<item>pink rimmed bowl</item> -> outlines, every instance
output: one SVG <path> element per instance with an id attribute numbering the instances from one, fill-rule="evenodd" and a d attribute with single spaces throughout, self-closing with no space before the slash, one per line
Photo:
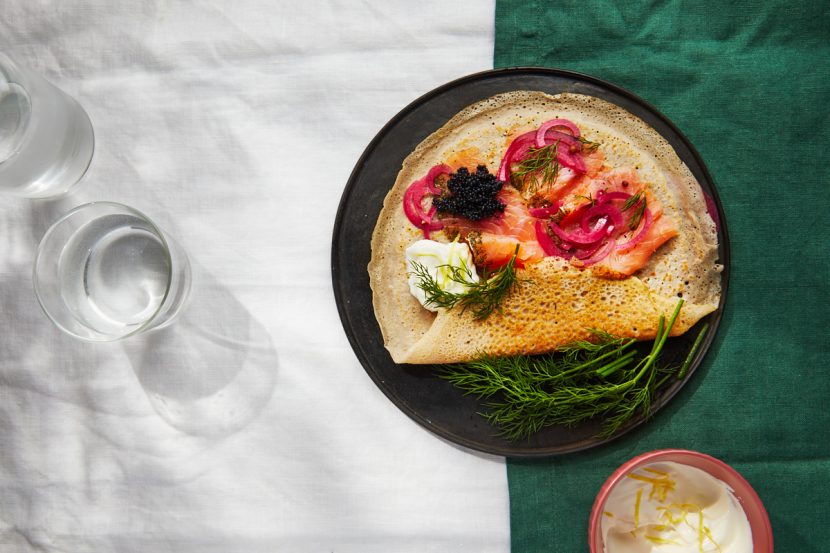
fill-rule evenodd
<path id="1" fill-rule="evenodd" d="M 591 553 L 604 553 L 604 546 L 601 531 L 601 520 L 606 500 L 616 485 L 631 472 L 643 466 L 658 462 L 674 462 L 698 468 L 727 484 L 732 490 L 747 516 L 750 525 L 753 542 L 753 553 L 773 553 L 773 538 L 770 520 L 761 500 L 749 483 L 735 470 L 725 463 L 713 457 L 696 451 L 677 449 L 665 449 L 648 452 L 633 458 L 622 465 L 605 481 L 594 502 L 591 513 L 589 525 L 589 543 Z"/>

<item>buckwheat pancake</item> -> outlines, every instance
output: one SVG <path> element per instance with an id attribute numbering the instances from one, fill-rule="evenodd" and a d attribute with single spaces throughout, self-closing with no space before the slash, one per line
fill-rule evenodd
<path id="1" fill-rule="evenodd" d="M 501 94 L 467 107 L 426 139 L 407 157 L 386 198 L 372 236 L 372 256 L 368 267 L 374 310 L 388 351 L 396 363 L 449 363 L 472 359 L 484 353 L 494 355 L 533 354 L 547 352 L 572 341 L 591 337 L 590 329 L 600 329 L 616 335 L 644 340 L 655 337 L 660 313 L 668 317 L 681 297 L 686 301 L 671 334 L 680 335 L 717 307 L 720 299 L 720 267 L 717 262 L 717 228 L 708 213 L 702 188 L 666 140 L 646 123 L 620 107 L 594 97 L 567 93 L 554 96 L 539 92 L 520 91 Z M 514 139 L 553 119 L 565 119 L 576 124 L 585 140 L 598 145 L 596 158 L 601 160 L 604 176 L 618 170 L 634 171 L 659 209 L 658 217 L 671 224 L 672 233 L 629 275 L 624 264 L 599 263 L 588 267 L 563 257 L 532 253 L 538 244 L 522 243 L 530 253 L 518 272 L 521 284 L 502 302 L 501 309 L 484 320 L 475 320 L 472 312 L 456 308 L 434 312 L 425 309 L 410 292 L 405 249 L 424 237 L 422 230 L 412 225 L 403 207 L 405 193 L 412 183 L 425 177 L 433 167 L 444 164 L 453 169 L 482 165 L 497 175 L 506 151 Z M 434 240 L 450 241 L 440 230 L 429 237 Z"/>

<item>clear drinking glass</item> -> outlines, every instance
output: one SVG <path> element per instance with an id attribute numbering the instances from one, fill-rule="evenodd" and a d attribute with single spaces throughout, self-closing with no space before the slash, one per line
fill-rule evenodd
<path id="1" fill-rule="evenodd" d="M 0 193 L 32 198 L 50 197 L 64 194 L 82 178 L 90 164 L 94 147 L 93 129 L 89 118 L 78 102 L 39 75 L 19 65 L 0 52 Z"/>
<path id="2" fill-rule="evenodd" d="M 51 226 L 40 243 L 34 265 L 34 286 L 36 295 L 44 311 L 59 328 L 71 335 L 88 341 L 112 341 L 169 324 L 185 303 L 190 288 L 191 274 L 189 261 L 180 246 L 146 216 L 133 208 L 113 202 L 93 202 L 75 208 Z"/>

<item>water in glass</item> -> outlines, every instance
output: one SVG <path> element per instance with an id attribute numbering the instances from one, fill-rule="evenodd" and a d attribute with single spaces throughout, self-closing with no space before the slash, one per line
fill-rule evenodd
<path id="1" fill-rule="evenodd" d="M 153 316 L 163 303 L 170 278 L 171 262 L 165 245 L 151 227 L 139 217 L 124 213 L 104 216 L 88 224 L 69 239 L 61 255 L 59 270 L 62 274 L 61 293 L 69 309 L 87 326 L 103 334 L 112 335 L 126 335 Z"/>

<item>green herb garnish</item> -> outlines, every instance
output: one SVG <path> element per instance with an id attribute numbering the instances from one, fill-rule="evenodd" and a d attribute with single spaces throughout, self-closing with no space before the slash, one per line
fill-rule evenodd
<path id="1" fill-rule="evenodd" d="M 530 147 L 526 156 L 519 162 L 517 167 L 510 175 L 511 184 L 526 195 L 531 196 L 535 194 L 541 183 L 541 187 L 551 187 L 555 181 L 559 170 L 557 154 L 558 140 L 541 148 Z"/>
<path id="2" fill-rule="evenodd" d="M 539 356 L 519 356 L 499 358 L 486 356 L 472 362 L 442 366 L 438 374 L 468 394 L 494 400 L 484 405 L 488 411 L 483 415 L 509 439 L 527 438 L 544 427 L 558 424 L 572 426 L 596 417 L 605 418 L 599 437 L 608 437 L 615 433 L 638 412 L 646 417 L 650 415 L 652 400 L 656 391 L 670 375 L 677 373 L 677 367 L 657 364 L 660 354 L 683 304 L 681 298 L 667 324 L 664 315 L 659 318 L 658 331 L 650 351 L 646 354 L 633 346 L 635 339 L 621 338 L 593 329 L 593 340 L 576 342 L 559 349 L 556 353 Z M 690 354 L 691 358 L 701 342 L 697 340 Z"/>
<path id="3" fill-rule="evenodd" d="M 629 229 L 633 230 L 637 228 L 644 215 L 646 207 L 646 199 L 642 191 L 637 193 L 628 198 L 621 208 L 621 211 L 626 211 L 634 207 L 634 210 L 629 218 L 628 224 Z"/>
<path id="4" fill-rule="evenodd" d="M 437 281 L 424 265 L 415 261 L 411 262 L 412 272 L 416 278 L 418 287 L 425 292 L 426 303 L 440 308 L 451 309 L 456 306 L 460 306 L 462 310 L 471 309 L 475 320 L 483 320 L 487 318 L 494 312 L 500 310 L 501 302 L 520 282 L 516 272 L 515 264 L 519 249 L 518 245 L 509 262 L 491 274 L 485 272 L 480 281 L 472 281 L 472 271 L 465 266 L 442 265 L 438 267 L 447 269 L 451 280 L 465 285 L 467 289 L 464 293 L 456 293 L 443 290 Z"/>
<path id="5" fill-rule="evenodd" d="M 686 374 L 694 359 L 695 355 L 707 332 L 710 324 L 707 321 L 700 330 L 686 358 L 677 373 L 677 379 L 682 379 Z"/>
<path id="6" fill-rule="evenodd" d="M 590 193 L 588 195 L 574 194 L 574 199 L 581 199 L 593 206 L 595 205 L 596 201 L 592 196 Z"/>
<path id="7" fill-rule="evenodd" d="M 577 138 L 583 144 L 583 150 L 588 152 L 595 151 L 601 144 L 597 142 L 593 142 L 582 137 Z"/>

